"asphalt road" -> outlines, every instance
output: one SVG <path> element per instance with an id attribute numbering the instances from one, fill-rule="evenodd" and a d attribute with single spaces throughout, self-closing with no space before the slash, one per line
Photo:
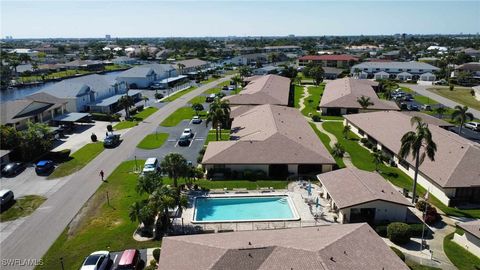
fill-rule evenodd
<path id="1" fill-rule="evenodd" d="M 12 233 L 3 241 L 0 250 L 2 260 L 11 260 L 20 259 L 19 263 L 26 259 L 35 260 L 40 260 L 54 242 L 86 202 L 95 192 L 102 183 L 99 176 L 100 169 L 104 171 L 107 176 L 122 162 L 134 152 L 139 141 L 149 134 L 153 133 L 160 123 L 178 108 L 186 105 L 189 100 L 217 84 L 230 79 L 231 75 L 213 82 L 206 84 L 183 96 L 165 105 L 154 114 L 124 135 L 122 144 L 112 151 L 104 151 L 86 166 L 78 172 L 64 179 L 69 181 L 57 191 L 39 208 L 31 215 Z M 35 265 L 16 264 L 18 265 L 2 265 L 2 269 L 33 269 Z"/>
<path id="2" fill-rule="evenodd" d="M 430 88 L 434 86 L 428 85 L 406 84 L 401 84 L 401 86 L 404 86 L 409 88 L 421 95 L 426 96 L 448 107 L 453 108 L 458 105 L 463 106 L 463 105 L 449 99 L 443 97 L 427 90 L 425 89 Z M 480 119 L 480 111 L 470 108 L 469 111 L 470 112 L 476 117 L 474 118 Z"/>

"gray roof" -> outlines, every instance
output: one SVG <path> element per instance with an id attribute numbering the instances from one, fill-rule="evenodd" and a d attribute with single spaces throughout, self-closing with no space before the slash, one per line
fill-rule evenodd
<path id="1" fill-rule="evenodd" d="M 432 134 L 432 140 L 437 144 L 437 149 L 434 162 L 426 158 L 419 168 L 420 172 L 429 178 L 439 186 L 445 188 L 469 187 L 480 186 L 480 145 L 455 134 L 431 123 L 430 122 L 429 127 Z M 375 112 L 345 115 L 345 119 L 393 152 L 398 153 L 401 146 L 401 137 L 406 133 L 414 130 L 410 122 L 411 117 L 403 113 L 394 111 L 383 111 L 379 112 Z M 410 154 L 406 161 L 410 164 L 415 164 Z"/>
<path id="2" fill-rule="evenodd" d="M 235 117 L 231 125 L 232 137 L 237 137 L 237 140 L 209 142 L 202 161 L 203 164 L 335 164 L 335 161 L 309 125 L 304 117 L 297 109 L 283 106 L 267 105 L 260 105 L 258 106 L 252 106 L 250 109 Z"/>
<path id="3" fill-rule="evenodd" d="M 405 270 L 409 269 L 401 260 L 383 241 L 369 225 L 365 223 L 334 225 L 276 230 L 245 231 L 228 233 L 202 234 L 183 236 L 164 237 L 159 263 L 159 270 L 169 269 L 182 270 L 218 270 L 222 269 L 241 270 L 265 270 L 270 269 L 289 270 L 293 269 L 312 270 L 346 270 L 354 269 L 358 270 L 385 269 Z"/>
<path id="4" fill-rule="evenodd" d="M 473 235 L 477 238 L 480 239 L 480 220 L 473 220 L 475 221 L 463 222 L 457 225 L 465 231 Z"/>
<path id="5" fill-rule="evenodd" d="M 52 95 L 61 98 L 72 98 L 80 96 L 86 93 L 86 92 L 89 87 L 91 91 L 95 91 L 99 89 L 107 89 L 114 85 L 115 81 L 104 75 L 93 74 L 85 76 L 69 79 L 67 79 L 44 88 L 41 91 Z"/>
<path id="6" fill-rule="evenodd" d="M 324 173 L 317 175 L 318 180 L 320 181 L 332 198 L 339 209 L 347 208 L 358 205 L 374 201 L 383 201 L 408 206 L 406 207 L 412 206 L 404 196 L 399 192 L 387 181 L 381 176 L 378 173 L 365 171 L 354 168 L 345 168 L 343 169 Z"/>
<path id="7" fill-rule="evenodd" d="M 415 69 L 434 70 L 438 70 L 440 69 L 427 63 L 411 61 L 413 62 L 400 62 L 392 61 L 390 62 L 364 62 L 353 66 L 352 69 L 359 68 L 359 69 L 368 68 L 378 68 L 383 69 L 387 68 L 398 69 Z"/>
<path id="8" fill-rule="evenodd" d="M 90 115 L 89 113 L 82 113 L 73 112 L 58 116 L 54 118 L 55 121 L 68 122 L 74 122 L 79 120 Z"/>
<path id="9" fill-rule="evenodd" d="M 102 107 L 109 106 L 116 103 L 124 94 L 119 94 L 103 99 L 104 100 L 99 100 L 95 102 L 88 104 L 91 106 L 95 106 Z M 129 96 L 133 96 L 138 94 L 142 92 L 141 90 L 129 90 L 128 93 Z"/>
<path id="10" fill-rule="evenodd" d="M 152 74 L 153 70 L 151 67 L 143 66 L 144 65 L 140 66 L 136 66 L 130 69 L 124 71 L 119 74 L 117 78 L 144 78 Z"/>
<path id="11" fill-rule="evenodd" d="M 0 122 L 3 124 L 9 124 L 15 123 L 28 118 L 44 111 L 50 108 L 58 108 L 68 102 L 64 100 L 57 98 L 46 93 L 40 93 L 42 92 L 25 97 L 24 99 L 14 100 L 8 101 L 0 104 Z"/>

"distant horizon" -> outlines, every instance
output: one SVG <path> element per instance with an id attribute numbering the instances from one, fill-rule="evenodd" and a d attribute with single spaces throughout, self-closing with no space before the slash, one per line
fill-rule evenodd
<path id="1" fill-rule="evenodd" d="M 340 36 L 388 36 L 404 33 L 415 35 L 476 35 L 480 30 L 480 1 L 349 1 L 223 1 L 134 1 L 130 0 L 114 1 L 77 1 L 73 0 L 57 1 L 30 1 L 9 0 L 1 2 L 1 37 L 11 36 L 15 39 L 47 39 L 51 38 L 70 39 L 104 38 L 107 33 L 114 38 L 172 38 L 259 37 L 283 37 L 291 34 L 301 37 Z"/>

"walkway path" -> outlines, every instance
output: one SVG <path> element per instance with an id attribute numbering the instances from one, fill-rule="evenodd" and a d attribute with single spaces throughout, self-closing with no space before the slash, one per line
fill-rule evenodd
<path id="1" fill-rule="evenodd" d="M 464 105 L 458 103 L 449 99 L 434 93 L 427 90 L 427 88 L 431 88 L 432 86 L 423 85 L 407 84 L 401 84 L 401 86 L 407 87 L 420 94 L 436 101 L 442 104 L 451 108 L 453 108 L 458 105 L 463 107 Z M 469 107 L 469 111 L 476 117 L 474 118 L 480 119 L 480 111 Z"/>
<path id="2" fill-rule="evenodd" d="M 305 107 L 305 99 L 309 96 L 308 89 L 308 87 L 311 85 L 304 85 L 303 90 L 303 95 L 299 100 L 299 110 L 302 111 Z"/>
<path id="3" fill-rule="evenodd" d="M 28 259 L 30 263 L 34 260 L 40 260 L 54 242 L 86 202 L 95 192 L 102 183 L 99 177 L 99 171 L 102 170 L 108 175 L 136 149 L 136 145 L 147 135 L 152 133 L 162 121 L 177 109 L 186 105 L 189 100 L 220 83 L 229 80 L 233 75 L 229 76 L 204 85 L 165 105 L 146 120 L 125 134 L 122 144 L 114 149 L 105 150 L 80 171 L 61 180 L 68 181 L 31 215 L 13 232 L 2 242 L 0 253 L 3 259 L 11 260 L 18 259 L 23 260 Z M 35 265 L 2 265 L 2 269 L 33 269 Z"/>
<path id="4" fill-rule="evenodd" d="M 310 121 L 310 122 L 315 124 L 319 131 L 323 133 L 328 136 L 330 140 L 329 144 L 332 149 L 334 146 L 338 141 L 336 137 L 337 136 L 335 136 L 327 131 L 323 128 L 323 123 L 325 122 L 316 122 Z M 347 153 L 349 152 L 345 152 L 343 159 L 343 161 L 346 167 L 348 167 L 355 168 L 355 167 L 352 162 L 349 154 Z M 327 123 L 330 120 L 326 120 Z M 331 120 L 334 121 L 338 121 L 336 120 Z"/>

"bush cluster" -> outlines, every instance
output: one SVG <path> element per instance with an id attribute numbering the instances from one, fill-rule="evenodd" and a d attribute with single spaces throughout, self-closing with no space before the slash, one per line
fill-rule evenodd
<path id="1" fill-rule="evenodd" d="M 312 116 L 312 120 L 315 122 L 320 122 L 321 121 L 321 117 L 320 116 L 315 114 L 315 115 Z"/>
<path id="2" fill-rule="evenodd" d="M 409 242 L 411 237 L 410 232 L 409 225 L 401 222 L 393 222 L 387 226 L 387 236 L 391 242 L 398 244 L 405 244 Z"/>
<path id="3" fill-rule="evenodd" d="M 45 158 L 53 161 L 59 163 L 67 161 L 70 159 L 70 155 L 71 151 L 70 149 L 63 149 L 65 150 L 57 151 L 52 151 L 47 154 Z"/>
<path id="4" fill-rule="evenodd" d="M 120 117 L 120 114 L 114 114 L 96 113 L 91 113 L 92 118 L 93 120 L 102 121 L 119 121 Z"/>

